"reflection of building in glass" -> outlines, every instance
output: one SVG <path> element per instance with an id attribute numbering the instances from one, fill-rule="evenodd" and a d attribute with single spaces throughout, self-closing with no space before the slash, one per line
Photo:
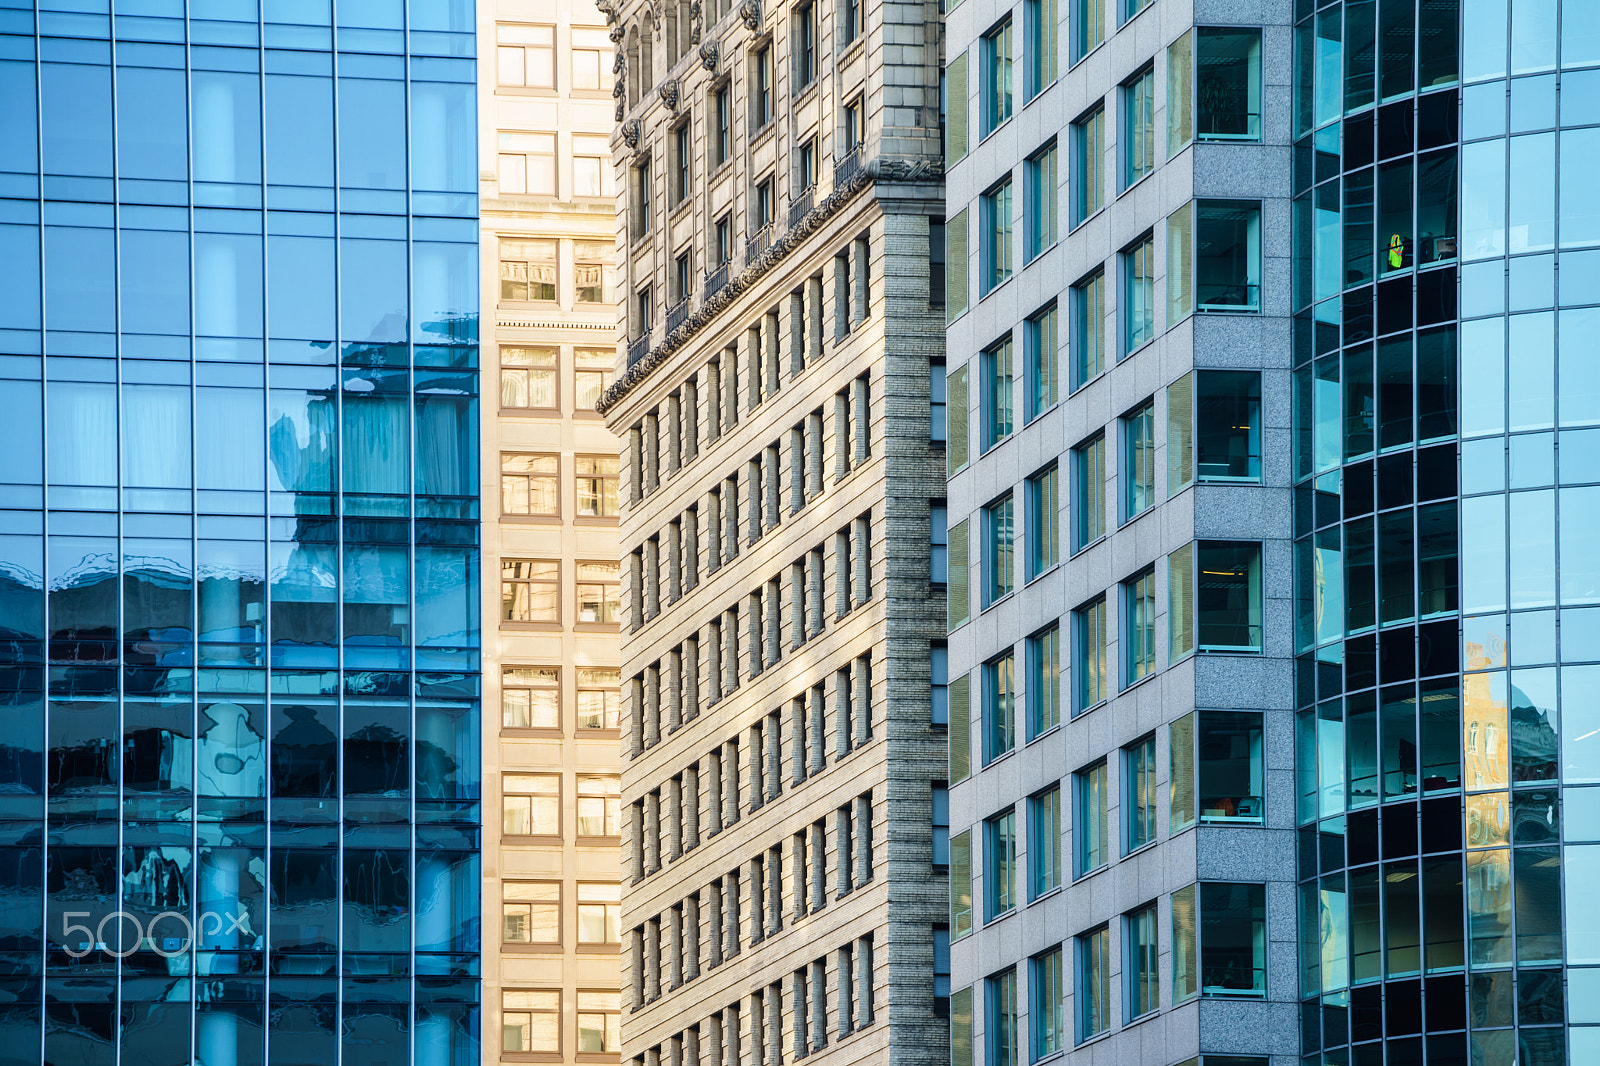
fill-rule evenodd
<path id="1" fill-rule="evenodd" d="M 0 1061 L 85 1063 L 468 1062 L 480 1056 L 480 799 L 475 28 L 459 6 L 421 10 L 207 3 L 187 7 L 10 13 L 0 24 L 0 384 L 0 735 Z"/>

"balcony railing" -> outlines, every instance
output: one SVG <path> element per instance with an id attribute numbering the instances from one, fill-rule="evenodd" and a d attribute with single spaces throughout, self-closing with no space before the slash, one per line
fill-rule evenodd
<path id="1" fill-rule="evenodd" d="M 727 283 L 729 275 L 729 264 L 725 262 L 706 276 L 704 284 L 705 290 L 705 297 L 709 299 L 724 287 Z"/>
<path id="2" fill-rule="evenodd" d="M 760 227 L 747 242 L 745 253 L 745 264 L 750 264 L 762 254 L 770 244 L 772 227 L 770 223 Z"/>
<path id="3" fill-rule="evenodd" d="M 627 364 L 631 367 L 646 357 L 650 349 L 650 334 L 646 332 L 629 343 L 627 357 Z"/>
<path id="4" fill-rule="evenodd" d="M 840 188 L 861 170 L 861 157 L 860 146 L 856 145 L 836 163 L 834 170 L 834 189 Z"/>
<path id="5" fill-rule="evenodd" d="M 668 309 L 666 320 L 666 333 L 670 334 L 681 326 L 689 317 L 691 306 L 691 301 L 689 297 L 685 296 Z"/>
<path id="6" fill-rule="evenodd" d="M 814 194 L 814 185 L 807 188 L 792 200 L 789 209 L 788 219 L 790 227 L 794 226 L 812 210 Z"/>

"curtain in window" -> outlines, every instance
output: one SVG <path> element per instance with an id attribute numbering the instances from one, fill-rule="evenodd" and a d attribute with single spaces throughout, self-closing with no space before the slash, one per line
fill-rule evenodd
<path id="1" fill-rule="evenodd" d="M 416 492 L 420 495 L 451 496 L 471 496 L 476 494 L 476 454 L 477 426 L 475 397 L 464 395 L 419 394 L 416 398 Z"/>
<path id="2" fill-rule="evenodd" d="M 333 457 L 336 433 L 336 403 L 331 389 L 324 391 L 273 390 L 271 396 L 270 429 L 268 435 L 271 477 L 270 489 L 280 491 L 331 492 L 333 488 Z"/>
<path id="3" fill-rule="evenodd" d="M 117 407 L 114 385 L 67 382 L 51 382 L 48 389 L 50 447 L 47 456 L 49 484 L 114 486 L 117 482 Z"/>
<path id="4" fill-rule="evenodd" d="M 122 406 L 123 482 L 128 487 L 187 488 L 191 485 L 190 389 L 186 386 L 148 385 L 124 385 Z"/>
<path id="5" fill-rule="evenodd" d="M 409 422 L 405 395 L 391 394 L 359 394 L 346 389 L 343 407 L 343 487 L 345 492 L 396 495 L 406 495 L 408 487 L 408 466 Z"/>

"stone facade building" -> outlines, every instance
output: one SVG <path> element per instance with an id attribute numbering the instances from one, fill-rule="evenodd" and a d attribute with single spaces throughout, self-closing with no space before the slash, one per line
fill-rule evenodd
<path id="1" fill-rule="evenodd" d="M 929 647 L 943 632 L 944 590 L 930 581 L 930 505 L 943 496 L 943 449 L 930 426 L 929 380 L 943 381 L 943 288 L 928 266 L 942 257 L 939 115 L 940 15 L 934 3 L 815 0 L 811 4 L 629 3 L 611 11 L 624 60 L 618 65 L 616 163 L 625 357 L 600 409 L 625 445 L 622 472 L 624 751 L 623 1057 L 642 1066 L 773 1066 L 800 1058 L 942 1064 L 947 1036 L 934 946 L 947 909 L 945 877 L 934 850 L 933 782 L 944 779 L 945 732 L 934 720 Z"/>

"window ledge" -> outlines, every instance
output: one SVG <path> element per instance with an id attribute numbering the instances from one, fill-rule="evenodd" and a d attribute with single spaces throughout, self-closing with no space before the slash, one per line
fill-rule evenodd
<path id="1" fill-rule="evenodd" d="M 1103 542 L 1107 539 L 1107 535 L 1103 533 L 1101 535 L 1075 549 L 1072 553 L 1072 557 L 1074 557 L 1088 551 Z"/>
<path id="2" fill-rule="evenodd" d="M 1128 693 L 1147 684 L 1161 673 L 1160 668 L 1153 668 L 1150 672 L 1124 686 L 1117 694 L 1120 696 Z"/>
<path id="3" fill-rule="evenodd" d="M 589 944 L 583 943 L 575 946 L 575 951 L 580 954 L 617 954 L 620 949 L 620 943 L 610 944 Z"/>
<path id="4" fill-rule="evenodd" d="M 842 65 L 854 60 L 856 56 L 852 54 L 863 50 L 867 34 L 863 29 L 858 31 L 856 36 L 844 46 L 837 54 L 838 65 Z"/>
<path id="5" fill-rule="evenodd" d="M 1044 569 L 1025 580 L 1024 586 L 1030 585 L 1040 580 L 1061 568 L 1061 563 L 1059 560 L 1052 563 Z"/>
<path id="6" fill-rule="evenodd" d="M 1123 859 L 1129 859 L 1141 855 L 1155 847 L 1160 843 L 1161 838 L 1153 837 L 1152 839 L 1127 852 L 1120 857 Z"/>
<path id="7" fill-rule="evenodd" d="M 1028 901 L 1028 905 L 1030 906 L 1063 894 L 1065 890 L 1064 886 L 1058 884 L 1050 889 L 1034 897 Z"/>
<path id="8" fill-rule="evenodd" d="M 501 729 L 499 734 L 502 738 L 511 739 L 558 739 L 564 736 L 563 730 L 556 728 L 525 728 L 507 727 Z"/>
<path id="9" fill-rule="evenodd" d="M 1073 713 L 1072 718 L 1076 720 L 1106 705 L 1108 701 L 1107 697 L 1102 699 L 1079 710 Z"/>
<path id="10" fill-rule="evenodd" d="M 985 602 L 980 613 L 986 612 L 1004 603 L 1015 595 L 1016 591 L 1013 587 L 1013 589 L 994 599 Z"/>
<path id="11" fill-rule="evenodd" d="M 1070 224 L 1068 234 L 1074 233 L 1094 219 L 1105 211 L 1105 205 L 1103 204 L 1088 215 Z"/>
<path id="12" fill-rule="evenodd" d="M 998 754 L 982 764 L 979 769 L 980 773 L 987 770 L 991 767 L 998 765 L 1014 755 L 1019 749 L 1014 746 L 1004 752 Z"/>
<path id="13" fill-rule="evenodd" d="M 563 417 L 560 408 L 522 408 L 501 406 L 498 410 L 502 416 L 521 417 L 556 418 Z"/>
<path id="14" fill-rule="evenodd" d="M 603 847 L 619 849 L 622 842 L 620 836 L 575 836 L 574 843 L 579 846 L 592 847 Z"/>
<path id="15" fill-rule="evenodd" d="M 562 524 L 562 518 L 558 515 L 508 515 L 502 514 L 499 518 L 500 524 L 513 525 L 557 526 Z"/>
<path id="16" fill-rule="evenodd" d="M 533 621 L 501 620 L 499 624 L 499 630 L 508 632 L 525 631 L 529 632 L 546 631 L 560 631 L 563 627 L 559 621 Z"/>
<path id="17" fill-rule="evenodd" d="M 1014 905 L 1006 910 L 985 920 L 984 924 L 984 928 L 989 928 L 996 925 L 1000 922 L 1018 913 L 1019 908 Z"/>
<path id="18" fill-rule="evenodd" d="M 503 952 L 521 955 L 526 954 L 562 954 L 564 949 L 560 943 L 544 944 L 546 943 L 532 944 L 517 942 L 503 942 L 501 946 Z"/>
<path id="19" fill-rule="evenodd" d="M 574 630 L 580 632 L 597 632 L 620 633 L 620 623 L 579 622 L 574 625 Z"/>
<path id="20" fill-rule="evenodd" d="M 1038 733 L 1026 740 L 1024 746 L 1038 741 L 1062 730 L 1063 726 L 1061 722 L 1057 722 L 1049 728 Z"/>
<path id="21" fill-rule="evenodd" d="M 564 843 L 564 838 L 559 835 L 530 836 L 526 835 L 502 834 L 501 843 L 505 845 L 518 846 L 539 846 L 560 845 Z"/>
<path id="22" fill-rule="evenodd" d="M 617 527 L 619 523 L 619 518 L 615 516 L 587 516 L 582 515 L 574 517 L 573 524 L 579 526 Z"/>
<path id="23" fill-rule="evenodd" d="M 1152 164 L 1151 168 L 1144 174 L 1135 181 L 1122 187 L 1117 194 L 1118 199 L 1137 188 L 1138 188 L 1150 180 L 1155 173 L 1160 165 L 1159 161 Z"/>

